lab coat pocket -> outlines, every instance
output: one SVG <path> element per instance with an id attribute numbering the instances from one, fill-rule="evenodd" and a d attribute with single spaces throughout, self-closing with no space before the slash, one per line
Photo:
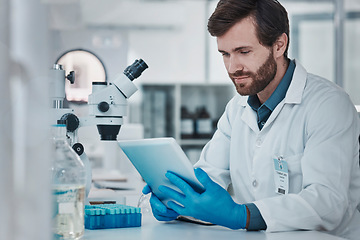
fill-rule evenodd
<path id="1" fill-rule="evenodd" d="M 302 173 L 301 162 L 303 155 L 304 154 L 296 154 L 298 155 L 294 155 L 286 157 L 285 158 L 288 166 L 289 182 L 289 193 L 299 193 L 302 189 L 302 178 L 303 180 Z"/>

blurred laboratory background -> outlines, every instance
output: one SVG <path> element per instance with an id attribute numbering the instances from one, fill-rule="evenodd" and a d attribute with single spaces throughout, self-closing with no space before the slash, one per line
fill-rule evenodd
<path id="1" fill-rule="evenodd" d="M 192 163 L 198 159 L 201 149 L 215 130 L 217 121 L 221 115 L 227 102 L 236 93 L 227 75 L 214 38 L 207 33 L 207 20 L 217 4 L 216 0 L 5 0 L 0 0 L 0 72 L 1 76 L 0 133 L 0 192 L 0 239 L 48 239 L 50 232 L 50 210 L 50 184 L 47 180 L 50 155 L 48 130 L 49 86 L 48 71 L 55 63 L 63 65 L 67 73 L 75 71 L 75 84 L 66 83 L 66 106 L 73 109 L 80 118 L 88 114 L 87 99 L 94 81 L 111 83 L 114 78 L 136 59 L 143 59 L 149 67 L 134 83 L 139 89 L 128 101 L 128 111 L 117 140 L 159 137 L 174 137 L 184 150 Z M 323 76 L 336 83 L 347 91 L 355 105 L 360 105 L 360 0 L 279 0 L 288 11 L 290 22 L 290 42 L 289 57 L 298 59 L 308 71 Z M 124 156 L 115 142 L 101 142 L 95 126 L 87 126 L 79 129 L 78 138 L 83 144 L 94 171 L 93 178 L 101 177 L 104 171 L 115 177 L 125 177 L 136 172 Z"/>

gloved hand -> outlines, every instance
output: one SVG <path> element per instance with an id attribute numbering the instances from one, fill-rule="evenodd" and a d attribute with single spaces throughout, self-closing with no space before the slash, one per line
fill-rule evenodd
<path id="1" fill-rule="evenodd" d="M 143 194 L 147 194 L 151 193 L 152 194 L 150 198 L 150 203 L 154 217 L 159 221 L 168 221 L 175 220 L 179 215 L 179 214 L 170 209 L 167 208 L 152 192 L 149 186 L 147 185 L 142 189 Z"/>
<path id="2" fill-rule="evenodd" d="M 195 169 L 195 174 L 200 183 L 204 186 L 205 190 L 204 192 L 200 194 L 194 191 L 192 187 L 185 181 L 173 173 L 171 172 L 166 173 L 166 177 L 183 192 L 181 193 L 165 186 L 159 186 L 159 190 L 168 197 L 175 200 L 178 204 L 173 201 L 170 201 L 166 204 L 177 213 L 181 215 L 194 217 L 194 218 L 233 229 L 246 228 L 247 215 L 246 206 L 235 203 L 228 192 L 219 185 L 211 180 L 210 177 L 201 169 Z"/>

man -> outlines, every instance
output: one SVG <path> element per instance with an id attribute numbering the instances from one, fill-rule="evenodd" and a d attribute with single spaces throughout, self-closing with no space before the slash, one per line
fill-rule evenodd
<path id="1" fill-rule="evenodd" d="M 204 186 L 205 192 L 197 193 L 180 177 L 170 172 L 165 175 L 182 191 L 178 192 L 164 186 L 158 189 L 174 200 L 168 203 L 168 209 L 153 194 L 150 200 L 154 215 L 158 220 L 167 221 L 174 220 L 180 215 L 188 216 L 235 229 L 244 228 L 250 230 L 285 231 L 302 229 L 309 230 L 322 230 L 343 237 L 354 239 L 360 235 L 360 214 L 357 208 L 360 198 L 359 146 L 358 142 L 359 126 L 357 113 L 347 94 L 341 89 L 329 81 L 308 73 L 297 61 L 288 59 L 287 54 L 289 43 L 289 24 L 286 10 L 275 0 L 220 0 L 208 23 L 208 29 L 211 35 L 217 38 L 218 50 L 222 54 L 226 69 L 238 93 L 227 105 L 224 113 L 218 123 L 218 128 L 213 137 L 204 148 L 199 161 L 195 166 L 195 173 L 198 179 Z M 226 190 L 231 183 L 234 193 L 233 199 Z M 149 187 L 145 187 L 143 193 L 150 193 Z"/>

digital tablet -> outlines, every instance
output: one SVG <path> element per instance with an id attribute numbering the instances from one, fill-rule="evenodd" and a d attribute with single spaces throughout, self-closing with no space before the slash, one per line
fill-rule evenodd
<path id="1" fill-rule="evenodd" d="M 198 192 L 200 193 L 204 191 L 203 187 L 195 176 L 193 167 L 185 154 L 174 138 L 151 138 L 149 139 L 134 140 L 122 141 L 118 141 L 119 146 L 152 190 L 153 193 L 165 204 L 169 201 L 158 189 L 159 185 L 164 185 L 181 192 L 177 187 L 172 184 L 165 176 L 166 172 L 171 171 L 181 177 Z"/>

